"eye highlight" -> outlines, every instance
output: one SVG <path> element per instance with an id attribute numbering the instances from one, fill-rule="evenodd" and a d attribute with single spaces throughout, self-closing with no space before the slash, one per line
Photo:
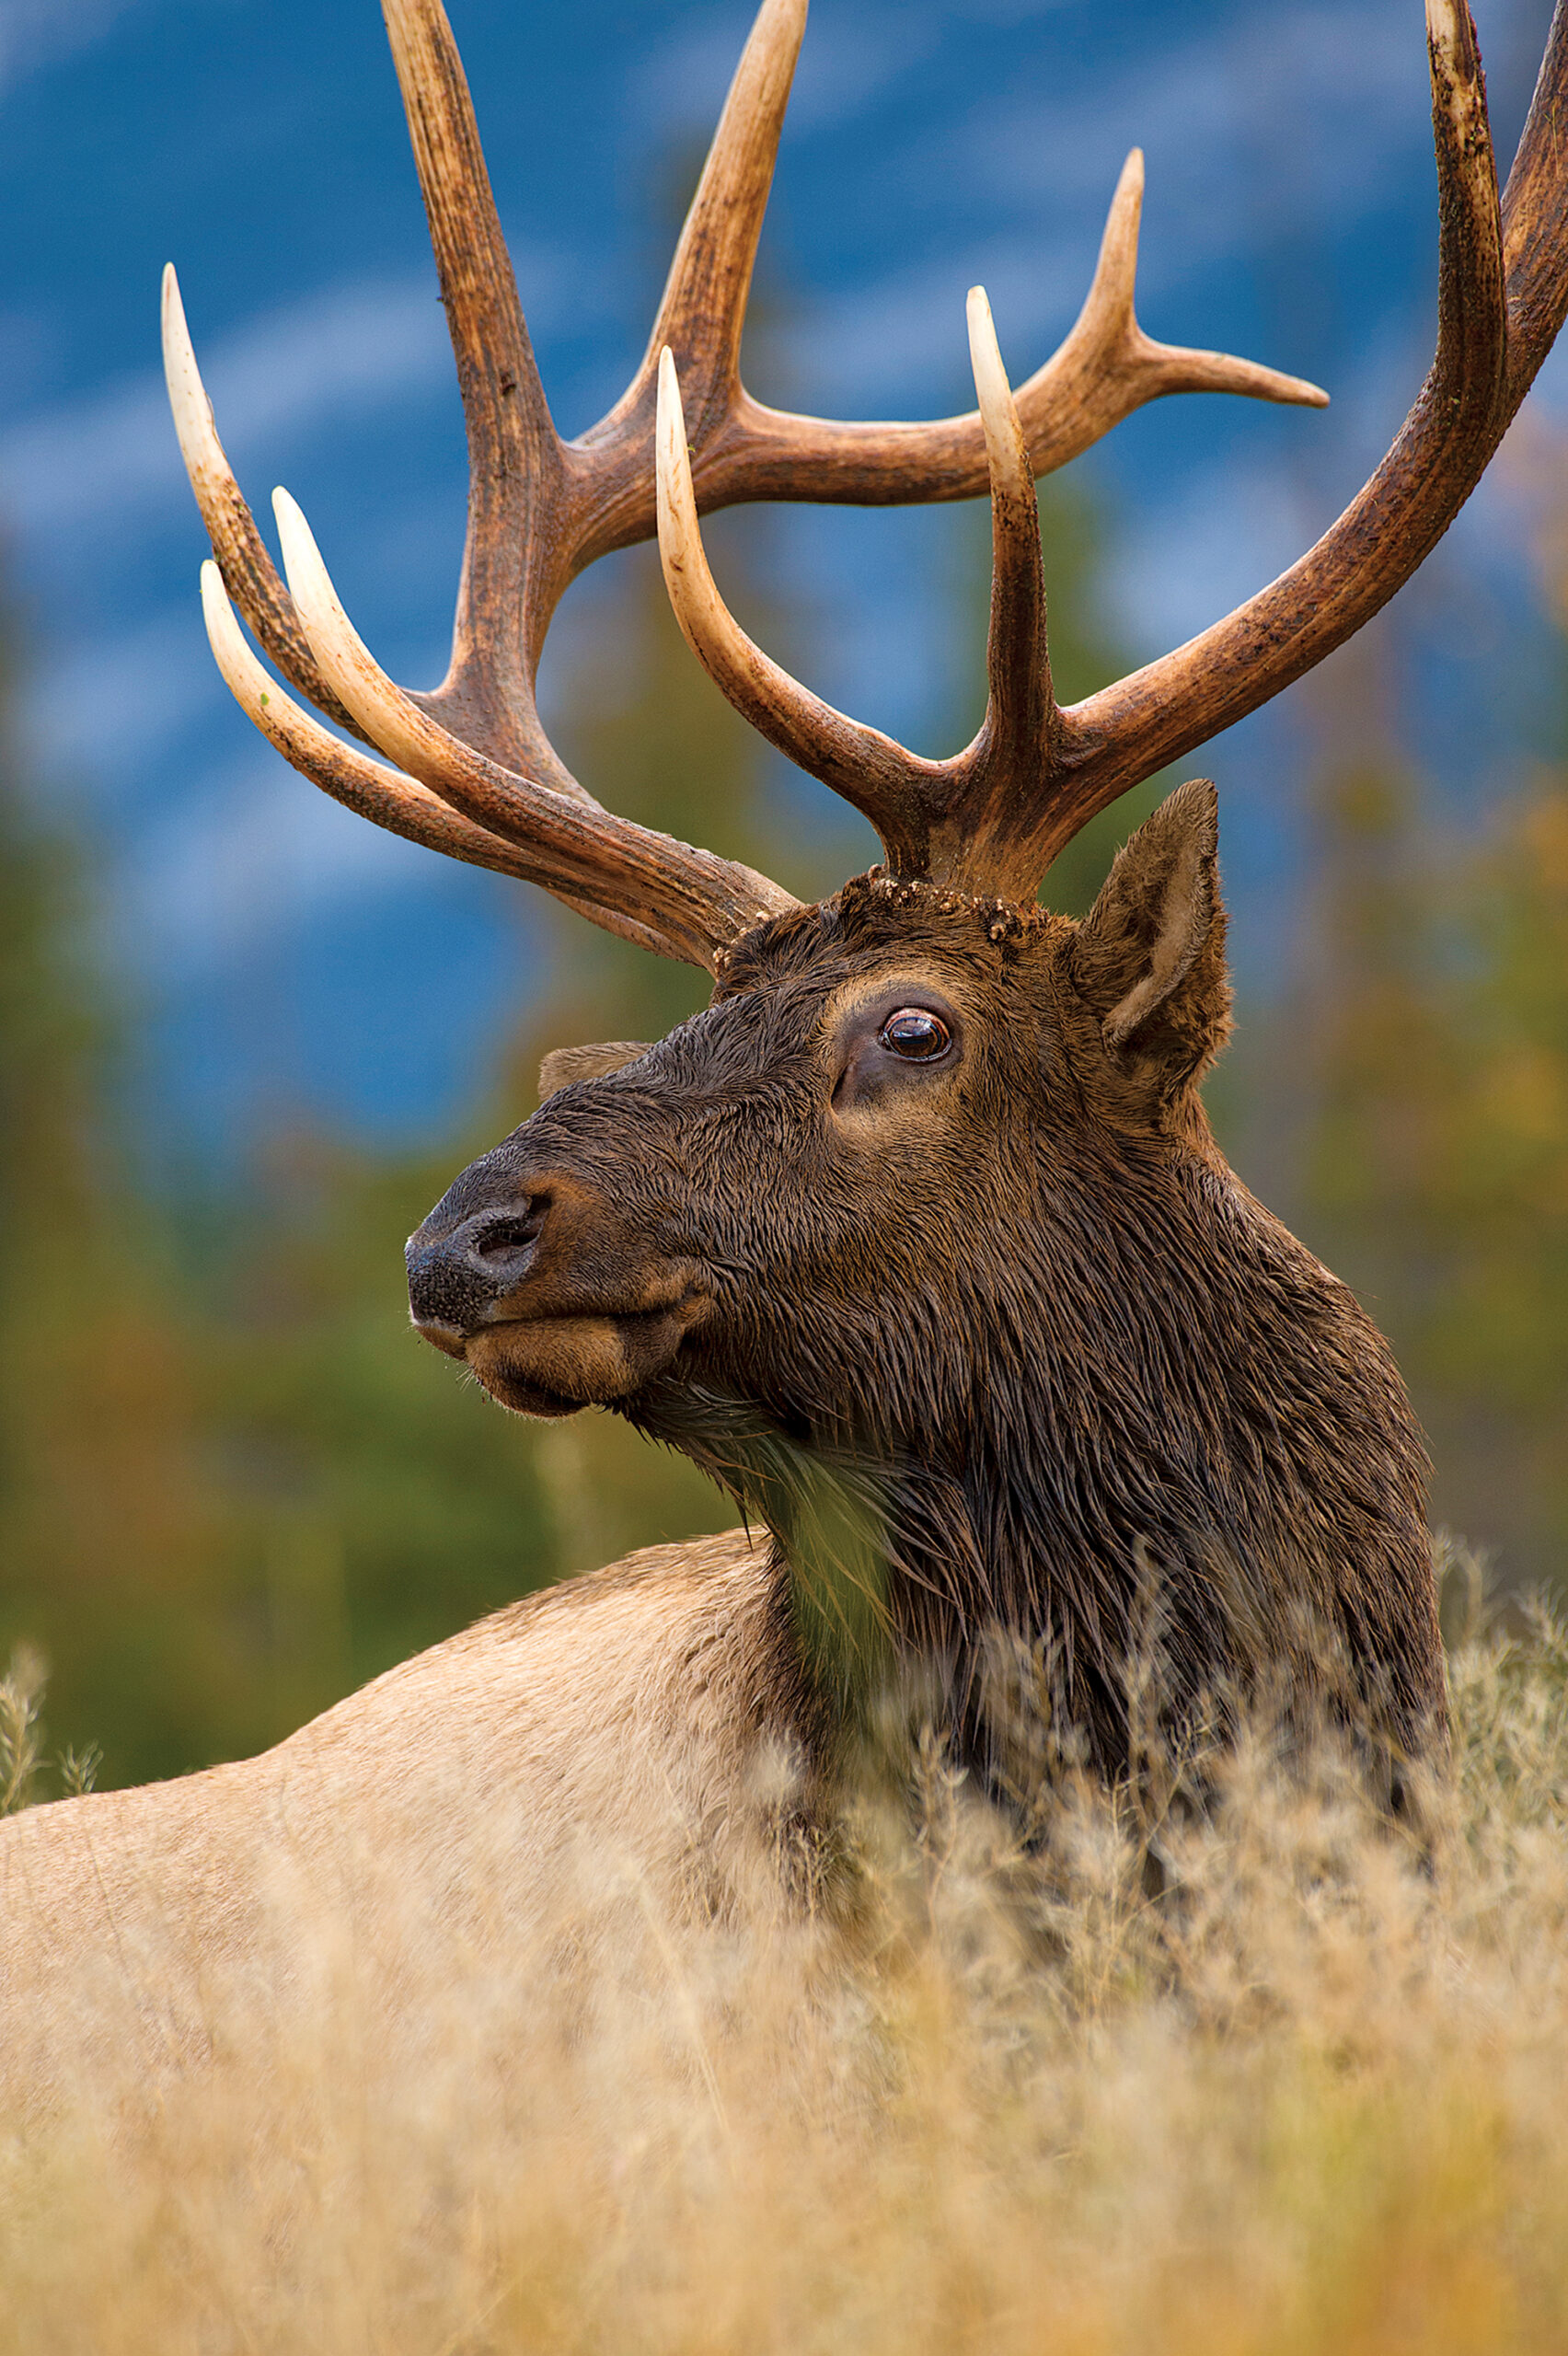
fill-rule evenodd
<path id="1" fill-rule="evenodd" d="M 878 1035 L 883 1048 L 905 1061 L 931 1063 L 945 1055 L 951 1044 L 951 1034 L 946 1023 L 930 1010 L 911 1007 L 897 1010 L 886 1019 Z"/>

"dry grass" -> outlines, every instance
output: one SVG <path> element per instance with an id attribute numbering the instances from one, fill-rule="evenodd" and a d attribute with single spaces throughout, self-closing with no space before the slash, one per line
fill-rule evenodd
<path id="1" fill-rule="evenodd" d="M 853 1923 L 709 1927 L 696 1936 L 654 1924 L 620 1982 L 584 1989 L 520 1949 L 514 1971 L 399 1993 L 400 2038 L 373 2035 L 351 1960 L 326 1958 L 310 2022 L 148 2099 L 129 2066 L 118 2117 L 75 2115 L 0 2138 L 0 2339 L 33 2356 L 528 2350 L 698 2356 L 703 2351 L 1023 2351 L 1380 2356 L 1560 2349 L 1568 2339 L 1568 1631 L 1543 1611 L 1520 1632 L 1469 1643 L 1453 1662 L 1457 1763 L 1434 1856 L 1378 1824 L 1332 1753 L 1286 1777 L 1262 1735 L 1243 1742 L 1205 1814 L 1161 1822 L 1165 1894 L 1149 1897 L 1148 1826 L 1135 1808 L 1070 1788 L 1058 1796 L 1051 1863 L 1022 1853 L 929 1752 L 921 1760 L 917 1826 L 867 1807 L 853 1828 Z"/>

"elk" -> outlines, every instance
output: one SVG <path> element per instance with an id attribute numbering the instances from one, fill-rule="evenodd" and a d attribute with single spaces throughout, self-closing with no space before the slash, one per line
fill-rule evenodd
<path id="1" fill-rule="evenodd" d="M 30 1811 L 0 1842 L 7 1983 L 35 2056 L 64 2019 L 63 1954 L 117 1972 L 149 1923 L 173 1925 L 172 1958 L 136 2033 L 189 2042 L 218 1959 L 266 1955 L 279 1880 L 363 1925 L 388 1884 L 466 1922 L 546 1913 L 584 1842 L 721 1909 L 756 1841 L 832 1780 L 889 1683 L 912 1669 L 956 1757 L 985 1786 L 999 1755 L 985 1664 L 997 1636 L 1050 1659 L 1058 1704 L 1090 1770 L 1114 1779 L 1129 1768 L 1129 1664 L 1152 1590 L 1172 1722 L 1280 1675 L 1361 1714 L 1398 1788 L 1413 1761 L 1442 1755 L 1446 1721 L 1421 1436 L 1386 1345 L 1348 1292 L 1252 1198 L 1218 1153 L 1198 1092 L 1229 1023 L 1213 785 L 1182 784 L 1127 842 L 1081 923 L 1039 905 L 1051 860 L 1096 812 L 1294 682 L 1362 626 L 1415 571 L 1480 479 L 1568 308 L 1568 173 L 1554 127 L 1568 95 L 1568 16 L 1561 0 L 1507 192 L 1499 200 L 1475 30 L 1462 0 L 1426 0 L 1440 224 L 1436 357 L 1390 452 L 1344 513 L 1287 572 L 1185 645 L 1070 709 L 1052 695 L 1035 483 L 1147 399 L 1188 389 L 1319 404 L 1315 387 L 1242 360 L 1153 342 L 1133 310 L 1141 160 L 1123 169 L 1085 308 L 1056 354 L 1013 393 L 981 290 L 968 299 L 976 410 L 931 424 L 840 423 L 767 409 L 740 383 L 741 322 L 806 5 L 765 0 L 731 88 L 641 366 L 610 414 L 572 442 L 554 430 L 506 258 L 461 68 L 439 0 L 384 0 L 456 357 L 471 461 L 468 527 L 450 669 L 432 692 L 398 687 L 354 634 L 298 507 L 276 494 L 286 583 L 275 572 L 215 434 L 171 271 L 164 298 L 168 382 L 184 456 L 213 549 L 202 589 L 214 657 L 243 710 L 296 768 L 353 810 L 433 849 L 537 884 L 609 931 L 711 974 L 712 1004 L 662 1041 L 565 1051 L 546 1060 L 542 1108 L 458 1178 L 408 1245 L 413 1322 L 509 1409 L 545 1417 L 600 1403 L 693 1457 L 745 1507 L 747 1531 L 651 1552 L 526 1601 L 383 1678 L 256 1761 Z M 599 555 L 655 535 L 680 628 L 719 687 L 770 743 L 872 821 L 884 860 L 813 907 L 745 867 L 616 817 L 568 773 L 542 731 L 533 687 L 548 623 L 567 583 Z M 703 555 L 700 513 L 741 501 L 875 503 L 964 499 L 989 490 L 994 561 L 984 724 L 951 759 L 926 760 L 824 703 L 755 645 L 726 609 Z M 788 1805 L 759 1761 L 790 1761 Z"/>

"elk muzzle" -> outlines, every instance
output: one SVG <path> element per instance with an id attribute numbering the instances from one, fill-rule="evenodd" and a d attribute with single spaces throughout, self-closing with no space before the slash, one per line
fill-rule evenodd
<path id="1" fill-rule="evenodd" d="M 665 1368 L 709 1304 L 709 1293 L 696 1262 L 662 1253 L 587 1181 L 559 1170 L 507 1170 L 491 1155 L 471 1167 L 409 1240 L 406 1249 L 411 1317 L 421 1335 L 469 1368 L 497 1401 L 520 1414 L 559 1416 L 628 1395 Z"/>

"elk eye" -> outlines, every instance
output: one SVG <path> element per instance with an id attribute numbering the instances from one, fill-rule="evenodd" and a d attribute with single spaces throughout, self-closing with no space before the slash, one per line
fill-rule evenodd
<path id="1" fill-rule="evenodd" d="M 927 1009 L 905 1008 L 891 1014 L 879 1034 L 880 1042 L 886 1050 L 906 1061 L 932 1062 L 944 1055 L 951 1043 L 951 1034 L 941 1019 Z"/>

